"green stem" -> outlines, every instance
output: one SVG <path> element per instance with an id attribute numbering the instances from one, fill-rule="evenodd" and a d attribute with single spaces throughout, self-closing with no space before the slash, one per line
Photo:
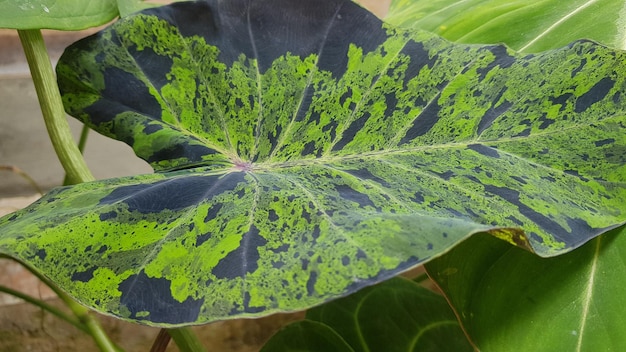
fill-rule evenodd
<path id="1" fill-rule="evenodd" d="M 44 118 L 53 146 L 71 184 L 94 180 L 94 179 L 74 141 L 67 121 L 55 76 L 40 29 L 32 30 L 17 30 L 29 65 L 29 66 Z"/>
<path id="2" fill-rule="evenodd" d="M 65 170 L 69 184 L 73 184 L 95 180 L 87 166 L 81 153 L 75 144 L 69 128 L 54 73 L 40 30 L 18 30 L 19 35 L 31 72 L 48 132 L 58 157 Z M 89 310 L 75 301 L 46 278 L 35 271 L 26 266 L 32 272 L 55 291 L 59 297 L 63 300 L 81 322 L 86 326 L 99 348 L 103 351 L 116 351 L 115 347 L 110 341 L 95 318 L 89 314 Z M 188 328 L 178 328 L 167 330 L 182 352 L 199 352 L 205 350 L 195 334 Z"/>
<path id="3" fill-rule="evenodd" d="M 62 311 L 48 304 L 43 301 L 30 296 L 23 293 L 4 286 L 0 286 L 0 292 L 8 294 L 21 299 L 48 312 L 69 323 L 85 333 L 89 333 L 86 326 L 82 325 L 79 321 L 66 314 Z"/>
<path id="4" fill-rule="evenodd" d="M 178 328 L 168 329 L 168 332 L 178 347 L 181 352 L 205 352 L 206 350 L 201 343 L 194 332 L 188 327 L 182 327 Z"/>
<path id="5" fill-rule="evenodd" d="M 82 128 L 81 133 L 77 147 L 78 147 L 80 153 L 83 154 L 86 146 L 87 138 L 89 134 L 90 129 L 86 124 L 85 126 L 84 123 Z M 72 184 L 67 174 L 66 174 L 63 182 L 63 186 Z"/>
<path id="6" fill-rule="evenodd" d="M 111 341 L 108 336 L 104 331 L 97 319 L 92 315 L 89 309 L 81 305 L 68 295 L 59 290 L 58 295 L 86 327 L 97 345 L 102 352 L 114 352 L 121 351 Z"/>
<path id="7" fill-rule="evenodd" d="M 95 317 L 90 313 L 89 309 L 81 305 L 58 287 L 46 277 L 30 266 L 18 261 L 28 270 L 45 284 L 53 290 L 72 312 L 86 329 L 88 334 L 93 338 L 96 344 L 102 352 L 117 352 L 121 350 L 112 343 Z M 4 257 L 1 254 L 0 257 Z"/>
<path id="8" fill-rule="evenodd" d="M 81 133 L 78 144 L 78 148 L 80 153 L 83 155 L 90 129 L 87 125 L 83 125 L 81 132 Z"/>
<path id="9" fill-rule="evenodd" d="M 66 173 L 69 183 L 73 184 L 95 180 L 74 141 L 66 117 L 62 101 L 53 70 L 40 29 L 33 30 L 18 30 L 19 35 L 29 66 L 48 133 L 56 153 Z M 109 339 L 97 320 L 87 308 L 78 303 L 49 280 L 26 264 L 25 267 L 52 289 L 74 314 L 85 327 L 102 352 L 115 352 L 119 350 Z"/>

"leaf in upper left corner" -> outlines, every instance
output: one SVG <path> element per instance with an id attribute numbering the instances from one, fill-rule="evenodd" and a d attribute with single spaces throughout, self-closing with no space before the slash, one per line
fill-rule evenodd
<path id="1" fill-rule="evenodd" d="M 117 0 L 0 0 L 0 28 L 6 28 L 23 30 L 32 29 L 80 30 L 105 24 L 110 21 L 118 15 Z"/>

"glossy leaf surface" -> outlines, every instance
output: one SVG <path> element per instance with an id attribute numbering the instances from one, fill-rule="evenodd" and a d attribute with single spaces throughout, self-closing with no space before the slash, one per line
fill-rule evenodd
<path id="1" fill-rule="evenodd" d="M 302 351 L 308 350 L 303 341 L 322 341 L 326 344 L 336 344 L 341 347 L 338 351 L 345 350 L 344 344 L 349 347 L 349 351 L 361 352 L 372 351 L 406 352 L 411 351 L 474 351 L 467 340 L 453 312 L 443 297 L 407 279 L 394 278 L 383 283 L 367 288 L 348 296 L 309 310 L 305 320 L 293 323 L 273 336 L 263 348 L 261 352 L 279 352 L 297 350 L 294 346 L 300 346 Z"/>
<path id="2" fill-rule="evenodd" d="M 117 0 L 0 0 L 0 28 L 23 29 L 41 29 L 78 30 L 102 25 L 110 21 L 118 15 Z"/>
<path id="3" fill-rule="evenodd" d="M 545 351 L 562 350 L 593 351 L 599 350 L 620 351 L 626 346 L 623 333 L 626 323 L 618 307 L 623 306 L 623 279 L 626 275 L 622 241 L 613 239 L 623 235 L 624 230 L 603 235 L 574 252 L 555 259 L 543 260 L 511 248 L 486 236 L 472 238 L 441 258 L 429 263 L 428 267 L 461 317 L 463 323 L 482 351 L 508 350 L 513 346 L 521 350 Z M 552 48 L 580 37 L 592 38 L 617 47 L 624 47 L 623 20 L 610 21 L 605 19 L 615 16 L 624 17 L 624 1 L 555 2 L 546 8 L 550 1 L 534 2 L 510 1 L 464 2 L 449 2 L 405 1 L 402 10 L 422 12 L 405 24 L 411 26 L 432 25 L 435 17 L 444 24 L 440 29 L 444 36 L 462 41 L 491 42 L 503 42 L 521 48 L 533 41 L 525 50 Z M 537 16 L 528 10 L 538 7 L 546 9 Z M 394 23 L 396 15 L 403 16 L 399 11 L 387 19 Z M 455 30 L 445 25 L 456 21 Z M 462 27 L 466 34 L 459 37 L 458 30 Z M 576 10 L 569 13 L 563 11 L 572 6 Z M 395 11 L 402 1 L 394 1 Z M 550 28 L 540 37 L 535 34 Z"/>
<path id="4" fill-rule="evenodd" d="M 364 289 L 354 294 L 312 309 L 307 312 L 307 319 L 320 322 L 332 328 L 357 352 L 378 351 L 400 352 L 409 351 L 473 351 L 458 323 L 457 319 L 444 297 L 429 290 L 410 280 L 399 278 L 394 278 L 378 285 Z"/>
<path id="5" fill-rule="evenodd" d="M 591 39 L 618 48 L 626 49 L 626 0 L 571 0 L 567 1 L 549 0 L 532 1 L 512 0 L 393 0 L 386 21 L 397 25 L 428 30 L 454 41 L 465 43 L 506 43 L 514 49 L 526 52 L 539 52 L 568 44 L 573 39 Z"/>
<path id="6" fill-rule="evenodd" d="M 626 139 L 624 129 L 626 55 L 586 41 L 539 55 L 518 56 L 504 47 L 456 45 L 424 32 L 392 29 L 350 1 L 232 0 L 177 4 L 129 16 L 103 32 L 69 47 L 58 66 L 59 81 L 69 111 L 98 131 L 130 144 L 138 155 L 152 164 L 159 174 L 104 181 L 57 189 L 29 208 L 1 220 L 0 251 L 38 267 L 76 298 L 100 311 L 147 324 L 170 326 L 307 308 L 378 282 L 441 254 L 472 233 L 486 231 L 547 256 L 566 252 L 624 221 Z"/>
<path id="7" fill-rule="evenodd" d="M 124 17 L 132 13 L 140 11 L 148 8 L 154 5 L 141 0 L 116 0 L 117 5 L 120 17 Z"/>
<path id="8" fill-rule="evenodd" d="M 325 352 L 329 351 L 338 352 L 354 352 L 354 350 L 330 327 L 322 323 L 309 320 L 305 320 L 300 322 L 292 323 L 285 327 L 271 338 L 262 348 L 260 352 L 293 352 L 297 351 L 304 352 Z"/>
<path id="9" fill-rule="evenodd" d="M 465 328 L 481 351 L 502 351 L 514 346 L 520 350 L 545 351 L 620 351 L 626 347 L 626 336 L 622 333 L 626 327 L 626 320 L 622 307 L 626 306 L 626 297 L 623 293 L 623 284 L 626 271 L 626 228 L 621 228 L 606 233 L 573 252 L 555 258 L 543 259 L 503 243 L 485 235 L 475 236 L 462 243 L 444 256 L 427 264 L 428 271 L 447 294 L 449 301 L 458 313 Z"/>

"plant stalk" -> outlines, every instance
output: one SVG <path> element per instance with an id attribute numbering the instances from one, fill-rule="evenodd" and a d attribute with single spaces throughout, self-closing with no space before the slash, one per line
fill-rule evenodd
<path id="1" fill-rule="evenodd" d="M 164 352 L 169 344 L 171 337 L 167 330 L 168 329 L 161 328 L 163 329 L 160 329 L 158 334 L 150 350 L 150 352 Z"/>
<path id="2" fill-rule="evenodd" d="M 116 352 L 120 351 L 111 341 L 97 320 L 86 307 L 82 306 L 73 299 L 63 292 L 60 291 L 60 295 L 59 296 L 78 318 L 87 328 L 95 343 L 102 352 Z"/>
<path id="3" fill-rule="evenodd" d="M 90 129 L 87 125 L 83 124 L 79 141 L 77 146 L 81 154 L 84 155 L 84 151 L 86 146 L 87 140 L 89 133 Z M 72 184 L 69 179 L 67 174 L 66 173 L 63 183 L 64 186 Z"/>
<path id="4" fill-rule="evenodd" d="M 71 324 L 80 330 L 86 333 L 90 333 L 89 332 L 86 327 L 77 320 L 66 314 L 62 311 L 46 303 L 42 300 L 38 299 L 23 293 L 4 286 L 0 285 L 0 292 L 16 297 L 25 301 L 26 302 L 45 310 L 63 320 Z"/>
<path id="5" fill-rule="evenodd" d="M 87 125 L 83 125 L 81 132 L 81 133 L 77 147 L 78 147 L 80 153 L 83 154 L 85 149 L 86 144 L 90 129 Z"/>
<path id="6" fill-rule="evenodd" d="M 51 282 L 44 277 L 44 282 L 54 290 L 59 297 L 68 307 L 78 319 L 87 329 L 90 336 L 91 336 L 98 347 L 103 352 L 117 352 L 122 350 L 115 346 L 103 329 L 98 321 L 91 313 L 89 309 L 81 305 Z"/>
<path id="7" fill-rule="evenodd" d="M 45 284 L 53 290 L 72 312 L 87 331 L 86 331 L 94 340 L 96 344 L 102 352 L 118 352 L 122 350 L 112 343 L 95 317 L 90 313 L 89 309 L 81 305 L 52 282 L 46 277 L 28 265 L 20 261 L 17 261 Z"/>
<path id="8" fill-rule="evenodd" d="M 30 30 L 18 30 L 19 35 L 30 70 L 46 126 L 55 151 L 67 175 L 68 181 L 73 184 L 95 180 L 88 168 L 84 159 L 77 147 L 72 136 L 66 117 L 53 69 L 45 45 L 41 31 L 37 29 Z"/>
<path id="9" fill-rule="evenodd" d="M 178 347 L 181 352 L 206 352 L 206 350 L 202 344 L 199 340 L 196 334 L 188 327 L 181 327 L 179 328 L 173 328 L 167 330 L 169 334 L 172 338 Z"/>

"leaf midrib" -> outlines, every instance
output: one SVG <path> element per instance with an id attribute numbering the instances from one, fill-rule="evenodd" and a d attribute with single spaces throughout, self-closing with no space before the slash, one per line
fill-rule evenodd
<path id="1" fill-rule="evenodd" d="M 377 159 L 386 156 L 406 154 L 435 150 L 446 149 L 462 149 L 475 144 L 482 145 L 487 147 L 520 141 L 526 141 L 552 135 L 568 134 L 568 132 L 592 125 L 591 121 L 590 123 L 578 124 L 550 131 L 536 132 L 526 136 L 518 136 L 488 140 L 481 140 L 477 138 L 461 142 L 452 142 L 433 145 L 423 145 L 401 148 L 394 148 L 376 151 L 371 151 L 357 154 L 335 155 L 329 155 L 321 157 L 305 159 L 299 159 L 280 161 L 275 162 L 270 160 L 253 163 L 253 170 L 268 171 L 275 169 L 313 165 L 317 165 L 327 163 L 340 163 L 344 161 L 348 161 L 362 159 Z M 518 155 L 511 153 L 501 149 L 496 149 L 500 153 L 505 153 L 510 156 L 521 159 L 537 166 L 558 172 L 562 172 L 562 170 L 551 168 L 546 165 L 537 163 L 529 159 L 523 158 Z M 618 116 L 617 115 L 595 122 L 602 123 Z"/>
<path id="2" fill-rule="evenodd" d="M 254 140 L 249 156 L 251 160 L 256 153 L 260 139 L 259 137 L 263 119 L 263 110 L 262 81 L 261 77 L 262 77 L 259 67 L 259 55 L 255 40 L 254 34 L 252 30 L 251 18 L 250 3 L 248 3 L 246 9 L 246 17 L 248 34 L 252 48 L 253 59 L 251 61 L 254 65 L 256 75 L 256 79 L 258 108 L 258 113 L 254 133 Z"/>
<path id="3" fill-rule="evenodd" d="M 583 10 L 598 1 L 596 0 L 588 0 L 588 1 L 567 14 L 551 25 L 546 29 L 519 49 L 520 52 L 525 50 L 547 35 L 553 30 L 569 19 L 574 16 L 579 12 Z"/>
<path id="4" fill-rule="evenodd" d="M 590 307 L 593 301 L 593 297 L 595 277 L 597 270 L 598 259 L 599 259 L 602 241 L 602 235 L 595 240 L 595 246 L 589 272 L 589 277 L 587 285 L 583 293 L 582 300 L 582 312 L 580 322 L 580 329 L 576 346 L 576 351 L 581 351 L 583 347 L 585 331 L 588 322 L 588 318 Z"/>

